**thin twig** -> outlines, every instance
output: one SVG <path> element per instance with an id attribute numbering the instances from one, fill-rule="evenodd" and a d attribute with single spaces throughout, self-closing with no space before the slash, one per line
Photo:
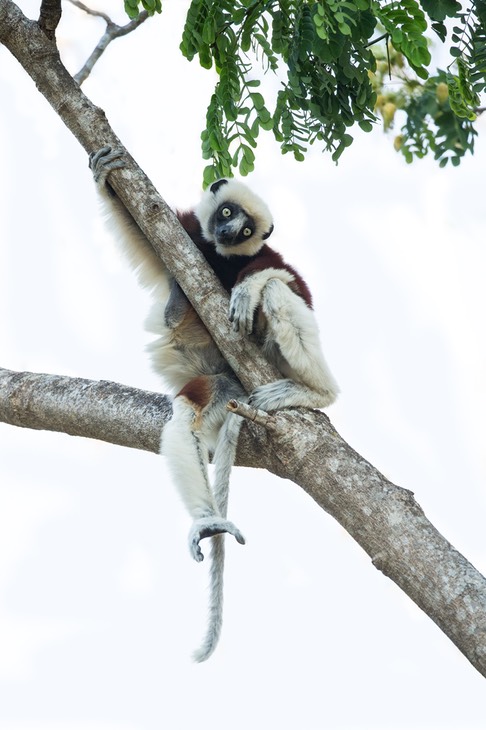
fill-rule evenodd
<path id="1" fill-rule="evenodd" d="M 114 39 L 121 37 L 130 33 L 142 24 L 149 16 L 148 11 L 142 11 L 137 18 L 122 26 L 113 22 L 109 16 L 100 11 L 89 8 L 83 3 L 78 0 L 69 0 L 69 2 L 85 12 L 91 15 L 102 18 L 106 24 L 106 30 L 95 48 L 79 72 L 74 76 L 74 80 L 80 85 L 84 82 L 91 72 L 94 66 L 108 46 Z"/>
<path id="2" fill-rule="evenodd" d="M 371 47 L 373 45 L 387 38 L 389 34 L 388 32 L 385 33 L 376 38 L 371 40 L 370 42 L 365 45 L 365 48 Z"/>
<path id="3" fill-rule="evenodd" d="M 391 67 L 390 48 L 389 46 L 388 35 L 386 37 L 386 47 L 387 57 L 388 69 L 389 79 L 391 82 L 392 76 Z"/>
<path id="4" fill-rule="evenodd" d="M 95 16 L 100 17 L 108 24 L 112 23 L 111 18 L 106 14 L 100 11 L 90 8 L 83 3 L 78 0 L 69 0 L 70 3 L 74 5 L 88 14 Z"/>

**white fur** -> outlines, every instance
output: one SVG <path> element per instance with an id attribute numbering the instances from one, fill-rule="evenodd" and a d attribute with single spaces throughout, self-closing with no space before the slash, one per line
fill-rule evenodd
<path id="1" fill-rule="evenodd" d="M 204 433 L 196 431 L 194 423 L 194 411 L 188 402 L 183 398 L 179 397 L 174 400 L 173 407 L 173 416 L 163 429 L 160 453 L 167 458 L 168 465 L 182 499 L 191 516 L 195 519 L 219 512 L 210 486 L 207 468 L 208 459 L 208 445 Z"/>
<path id="2" fill-rule="evenodd" d="M 267 410 L 272 410 L 285 407 L 300 406 L 315 408 L 327 407 L 335 400 L 339 391 L 337 384 L 331 373 L 322 353 L 317 323 L 313 312 L 304 301 L 279 279 L 271 278 L 262 291 L 261 308 L 266 320 L 266 333 L 262 349 L 275 363 L 286 379 L 261 386 L 251 394 L 250 401 L 255 407 Z"/>

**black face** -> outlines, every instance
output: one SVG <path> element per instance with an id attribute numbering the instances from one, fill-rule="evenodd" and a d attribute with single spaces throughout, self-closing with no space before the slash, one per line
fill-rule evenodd
<path id="1" fill-rule="evenodd" d="M 256 227 L 254 219 L 238 204 L 229 201 L 221 204 L 213 215 L 210 222 L 210 230 L 213 235 L 216 242 L 226 246 L 231 246 L 240 244 L 251 239 Z"/>

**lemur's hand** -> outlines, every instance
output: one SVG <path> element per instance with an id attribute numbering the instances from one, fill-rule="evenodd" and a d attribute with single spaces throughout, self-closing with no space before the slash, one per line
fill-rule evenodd
<path id="1" fill-rule="evenodd" d="M 243 334 L 251 334 L 253 330 L 255 312 L 261 298 L 262 286 L 257 286 L 250 276 L 234 287 L 231 294 L 229 310 L 229 319 L 234 330 Z"/>

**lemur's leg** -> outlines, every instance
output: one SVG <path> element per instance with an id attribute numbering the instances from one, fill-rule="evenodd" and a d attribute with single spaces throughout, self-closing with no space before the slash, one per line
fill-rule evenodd
<path id="1" fill-rule="evenodd" d="M 321 350 L 318 328 L 313 312 L 300 297 L 293 292 L 283 281 L 272 277 L 266 284 L 262 292 L 260 303 L 267 325 L 267 332 L 264 347 L 278 352 L 279 368 L 287 378 L 258 387 L 250 396 L 250 403 L 259 409 L 270 410 L 293 406 L 300 406 L 316 408 L 329 406 L 335 399 L 338 392 L 338 387 L 326 363 Z"/>
<path id="2" fill-rule="evenodd" d="M 173 479 L 186 506 L 194 521 L 189 534 L 189 545 L 191 553 L 195 560 L 201 561 L 203 556 L 199 543 L 203 538 L 226 532 L 232 534 L 238 542 L 244 544 L 244 538 L 236 526 L 222 515 L 210 486 L 208 472 L 209 450 L 213 448 L 226 416 L 226 404 L 229 399 L 241 397 L 242 390 L 236 381 L 224 375 L 200 376 L 187 383 L 174 400 L 172 418 L 164 428 L 161 443 L 161 453 L 166 457 Z"/>
<path id="3" fill-rule="evenodd" d="M 173 329 L 179 324 L 181 323 L 186 313 L 191 306 L 189 301 L 175 279 L 171 278 L 169 286 L 169 296 L 166 303 L 164 313 L 164 318 L 165 324 L 168 328 Z"/>

